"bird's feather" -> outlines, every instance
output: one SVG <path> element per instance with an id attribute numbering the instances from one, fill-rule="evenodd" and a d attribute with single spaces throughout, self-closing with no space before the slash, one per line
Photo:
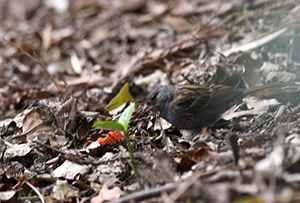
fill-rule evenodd
<path id="1" fill-rule="evenodd" d="M 173 105 L 179 110 L 184 110 L 188 112 L 200 111 L 201 110 L 207 106 L 210 102 L 212 98 L 212 93 L 211 88 L 204 86 L 184 85 L 179 87 L 178 87 L 176 96 L 172 102 L 172 106 Z"/>

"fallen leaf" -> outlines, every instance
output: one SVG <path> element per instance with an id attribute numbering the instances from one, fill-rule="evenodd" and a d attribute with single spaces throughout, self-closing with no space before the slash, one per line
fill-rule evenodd
<path id="1" fill-rule="evenodd" d="M 30 111 L 25 117 L 23 123 L 22 130 L 22 134 L 24 135 L 29 133 L 38 132 L 53 132 L 53 127 L 47 124 L 41 119 L 41 115 L 36 111 Z"/>
<path id="2" fill-rule="evenodd" d="M 100 145 L 108 144 L 109 145 L 114 145 L 117 141 L 125 139 L 125 136 L 119 131 L 117 130 L 113 132 L 112 131 L 108 133 L 108 134 L 105 138 L 99 137 L 97 141 L 98 141 Z"/>
<path id="3" fill-rule="evenodd" d="M 101 203 L 105 201 L 110 201 L 119 199 L 119 198 L 122 194 L 122 192 L 119 187 L 115 187 L 111 189 L 108 188 L 107 185 L 104 185 L 102 189 L 99 192 L 99 194 L 91 199 L 91 203 Z"/>
<path id="4" fill-rule="evenodd" d="M 33 147 L 32 143 L 30 142 L 23 144 L 13 144 L 13 145 L 8 147 L 5 152 L 4 156 L 4 160 L 7 161 L 12 158 L 15 157 L 23 157 L 29 153 L 30 153 Z"/>
<path id="5" fill-rule="evenodd" d="M 222 114 L 221 118 L 225 120 L 230 120 L 233 118 L 235 118 L 248 115 L 261 115 L 269 111 L 269 107 L 276 106 L 278 106 L 280 103 L 275 99 L 268 99 L 262 100 L 256 97 L 249 97 L 244 99 L 247 105 L 247 107 L 251 110 L 247 110 L 235 111 L 239 108 L 236 106 L 235 106 L 231 108 Z"/>
<path id="6" fill-rule="evenodd" d="M 55 186 L 53 188 L 53 198 L 59 200 L 61 200 L 65 198 L 76 197 L 78 197 L 79 196 L 77 191 L 73 189 L 72 189 L 67 180 L 59 180 L 59 178 L 56 182 Z"/>
<path id="7" fill-rule="evenodd" d="M 89 166 L 85 165 L 82 165 L 66 160 L 63 164 L 55 169 L 52 173 L 53 176 L 56 177 L 63 177 L 66 179 L 72 180 L 79 174 L 83 175 L 87 173 L 90 169 Z"/>
<path id="8" fill-rule="evenodd" d="M 259 47 L 268 43 L 274 39 L 278 37 L 290 29 L 286 26 L 286 27 L 276 29 L 278 30 L 268 32 L 257 38 L 247 43 L 242 44 L 237 46 L 233 46 L 231 49 L 227 50 L 222 53 L 224 56 L 228 56 L 232 54 L 232 53 L 243 52 L 247 52 Z"/>
<path id="9" fill-rule="evenodd" d="M 0 192 L 0 201 L 7 201 L 11 199 L 15 195 L 16 191 L 12 190 L 10 191 L 4 191 Z"/>
<path id="10" fill-rule="evenodd" d="M 123 104 L 132 100 L 133 99 L 129 91 L 129 84 L 128 82 L 124 84 L 124 85 L 120 91 L 109 103 L 106 107 L 107 110 L 109 111 L 113 110 L 117 108 Z"/>
<path id="11" fill-rule="evenodd" d="M 73 51 L 71 54 L 70 60 L 71 62 L 72 68 L 77 75 L 78 73 L 78 75 L 82 73 L 83 69 L 82 71 L 82 66 L 80 61 L 76 53 Z"/>

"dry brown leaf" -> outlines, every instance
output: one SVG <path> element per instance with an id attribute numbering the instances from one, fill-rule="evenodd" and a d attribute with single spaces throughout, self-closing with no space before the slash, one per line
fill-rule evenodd
<path id="1" fill-rule="evenodd" d="M 31 111 L 25 116 L 22 128 L 22 134 L 25 135 L 29 133 L 40 132 L 54 132 L 54 130 L 52 126 L 45 124 L 45 122 L 41 119 L 41 115 L 36 111 Z"/>

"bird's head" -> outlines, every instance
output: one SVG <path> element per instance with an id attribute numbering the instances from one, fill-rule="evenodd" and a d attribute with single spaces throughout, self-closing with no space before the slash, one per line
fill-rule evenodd
<path id="1" fill-rule="evenodd" d="M 166 87 L 161 87 L 157 88 L 150 92 L 146 99 L 146 106 L 152 107 L 155 112 L 161 112 L 165 109 L 166 109 L 168 105 L 173 99 L 174 92 L 174 88 L 171 86 L 164 86 Z"/>

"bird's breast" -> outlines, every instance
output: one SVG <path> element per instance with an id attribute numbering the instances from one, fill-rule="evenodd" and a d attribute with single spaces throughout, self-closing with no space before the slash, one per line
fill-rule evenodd
<path id="1" fill-rule="evenodd" d="M 199 111 L 201 112 L 189 112 L 179 111 L 171 107 L 170 107 L 165 111 L 161 112 L 161 116 L 166 120 L 179 129 L 189 129 L 196 130 L 213 124 L 217 121 L 220 116 L 221 115 L 215 115 L 217 114 L 212 115 L 213 112 Z"/>

